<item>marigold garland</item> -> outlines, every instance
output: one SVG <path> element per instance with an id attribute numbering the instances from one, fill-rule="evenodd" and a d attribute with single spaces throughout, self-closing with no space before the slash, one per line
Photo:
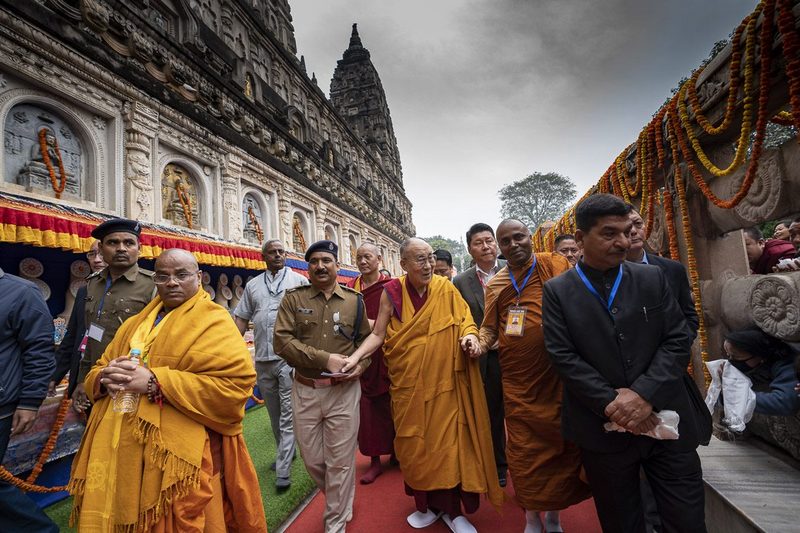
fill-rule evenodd
<path id="1" fill-rule="evenodd" d="M 193 229 L 193 218 L 191 210 L 191 198 L 189 194 L 185 191 L 182 184 L 178 181 L 175 182 L 175 187 L 180 204 L 181 204 L 186 222 L 189 229 Z"/>
<path id="2" fill-rule="evenodd" d="M 71 403 L 71 399 L 67 396 L 66 391 L 61 400 L 55 420 L 47 440 L 31 472 L 27 478 L 23 480 L 15 476 L 8 471 L 4 467 L 0 466 L 0 479 L 9 483 L 27 492 L 42 493 L 60 492 L 66 490 L 66 486 L 50 487 L 45 487 L 34 484 L 41 472 L 45 463 L 54 450 L 60 432 L 63 427 L 68 409 Z"/>
<path id="3" fill-rule="evenodd" d="M 38 137 L 41 155 L 48 171 L 52 187 L 55 193 L 56 198 L 60 199 L 62 194 L 65 189 L 67 182 L 67 175 L 63 164 L 63 160 L 58 143 L 57 138 L 53 133 L 54 145 L 54 149 L 57 160 L 60 175 L 57 184 L 57 179 L 53 165 L 48 152 L 46 139 L 48 128 L 43 128 L 39 130 Z"/>
<path id="4" fill-rule="evenodd" d="M 770 119 L 770 122 L 785 126 L 794 126 L 794 116 L 791 112 L 785 111 L 780 111 Z"/>
<path id="5" fill-rule="evenodd" d="M 730 209 L 738 205 L 747 194 L 756 176 L 763 147 L 768 118 L 767 113 L 767 105 L 770 77 L 771 54 L 772 24 L 774 12 L 775 0 L 764 0 L 764 18 L 761 29 L 760 44 L 761 53 L 758 109 L 755 132 L 755 139 L 752 146 L 750 161 L 740 188 L 734 196 L 728 200 L 723 200 L 717 197 L 710 188 L 696 166 L 679 121 L 677 108 L 678 96 L 672 99 L 668 108 L 668 116 L 673 126 L 671 129 L 676 131 L 677 144 L 691 174 L 700 189 L 708 200 L 718 207 L 724 209 Z"/>
<path id="6" fill-rule="evenodd" d="M 785 68 L 788 84 L 794 126 L 800 133 L 800 37 L 796 28 L 792 2 L 788 0 L 780 0 L 777 22 L 779 31 L 781 35 L 783 48 L 783 56 L 786 64 Z"/>
<path id="7" fill-rule="evenodd" d="M 665 216 L 665 222 L 668 234 L 668 242 L 670 258 L 679 261 L 680 257 L 674 220 L 674 210 L 672 194 L 666 186 L 662 194 L 662 199 Z"/>
<path id="8" fill-rule="evenodd" d="M 752 127 L 753 105 L 753 84 L 754 74 L 756 30 L 756 17 L 752 17 L 747 25 L 744 78 L 742 123 L 735 155 L 728 167 L 723 169 L 719 168 L 710 161 L 702 147 L 696 135 L 689 116 L 686 100 L 686 94 L 688 90 L 696 81 L 695 77 L 682 85 L 679 91 L 677 101 L 681 124 L 687 135 L 697 157 L 706 169 L 716 177 L 723 177 L 729 175 L 739 167 L 745 160 L 749 144 Z M 696 115 L 695 119 L 699 122 L 702 115 Z M 726 116 L 726 120 L 730 123 L 732 119 L 732 114 L 730 118 Z M 732 76 L 730 84 L 734 85 L 734 79 Z M 725 120 L 720 126 L 725 126 Z M 696 107 L 699 111 L 699 102 Z M 730 76 L 734 74 L 733 69 Z M 707 132 L 710 131 L 704 126 Z"/>
<path id="9" fill-rule="evenodd" d="M 761 11 L 760 4 L 751 14 L 747 16 L 737 28 L 732 39 L 732 46 L 729 64 L 729 86 L 724 117 L 718 126 L 712 126 L 702 111 L 697 92 L 697 82 L 705 67 L 695 70 L 687 86 L 687 94 L 695 119 L 707 134 L 716 135 L 726 130 L 731 124 L 734 118 L 735 106 L 740 83 L 741 43 L 743 33 L 747 28 L 747 44 L 754 42 L 757 17 Z M 746 56 L 746 64 L 748 59 L 754 58 L 754 48 L 750 55 Z M 752 68 L 752 59 L 749 64 Z"/>

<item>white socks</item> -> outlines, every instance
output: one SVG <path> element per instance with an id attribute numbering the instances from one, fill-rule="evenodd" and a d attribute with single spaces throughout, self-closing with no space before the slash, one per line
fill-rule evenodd
<path id="1" fill-rule="evenodd" d="M 543 533 L 542 524 L 539 515 L 537 511 L 525 510 L 526 518 L 526 525 L 523 533 Z"/>
<path id="2" fill-rule="evenodd" d="M 544 515 L 544 525 L 545 531 L 550 533 L 559 532 L 563 532 L 563 530 L 560 521 L 560 511 L 546 511 Z"/>

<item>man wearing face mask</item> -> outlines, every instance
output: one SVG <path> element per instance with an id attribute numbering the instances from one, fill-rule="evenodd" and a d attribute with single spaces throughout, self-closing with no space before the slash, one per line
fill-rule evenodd
<path id="1" fill-rule="evenodd" d="M 348 358 L 371 332 L 362 295 L 337 283 L 338 247 L 333 241 L 323 240 L 313 244 L 306 250 L 310 285 L 287 290 L 280 306 L 276 320 L 273 345 L 276 353 L 295 369 L 292 402 L 295 437 L 308 472 L 325 496 L 324 528 L 327 533 L 344 532 L 347 524 L 353 517 L 353 502 L 355 491 L 355 455 L 359 422 L 359 404 L 361 393 L 359 378 L 370 364 L 369 357 L 359 362 L 348 373 L 342 372 Z"/>

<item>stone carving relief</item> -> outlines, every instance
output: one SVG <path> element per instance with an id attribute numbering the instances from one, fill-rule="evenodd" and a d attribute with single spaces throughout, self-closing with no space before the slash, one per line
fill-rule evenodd
<path id="1" fill-rule="evenodd" d="M 650 250 L 657 253 L 662 253 L 664 250 L 668 240 L 665 217 L 663 206 L 653 202 L 653 221 L 651 225 L 649 234 L 646 242 Z"/>
<path id="2" fill-rule="evenodd" d="M 242 207 L 243 235 L 245 240 L 254 244 L 262 244 L 264 237 L 264 218 L 259 204 L 252 194 L 245 194 Z"/>
<path id="3" fill-rule="evenodd" d="M 84 196 L 85 186 L 84 149 L 80 137 L 70 124 L 58 114 L 34 104 L 23 103 L 15 106 L 10 110 L 4 126 L 5 176 L 6 181 L 23 185 L 27 190 L 64 197 L 80 198 Z"/>
<path id="4" fill-rule="evenodd" d="M 788 341 L 800 341 L 800 308 L 798 304 L 800 300 L 800 272 L 791 274 L 773 274 L 760 277 L 754 284 L 750 293 L 750 307 L 755 324 L 770 335 Z"/>
<path id="5" fill-rule="evenodd" d="M 755 224 L 772 219 L 784 192 L 783 173 L 778 161 L 778 152 L 766 152 L 760 160 L 756 178 L 750 188 L 749 192 L 734 209 L 739 216 L 750 224 Z M 729 181 L 729 198 L 737 193 L 741 184 L 741 178 Z M 742 172 L 742 180 L 745 173 Z"/>
<path id="6" fill-rule="evenodd" d="M 186 227 L 191 229 L 196 228 L 200 225 L 200 219 L 201 207 L 198 200 L 197 185 L 191 173 L 181 165 L 174 163 L 169 163 L 164 169 L 162 176 L 162 217 L 174 225 Z"/>

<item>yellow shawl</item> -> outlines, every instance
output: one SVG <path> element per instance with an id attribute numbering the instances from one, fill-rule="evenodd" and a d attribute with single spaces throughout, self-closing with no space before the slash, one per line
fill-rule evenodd
<path id="1" fill-rule="evenodd" d="M 489 500 L 498 510 L 506 497 L 499 485 L 492 445 L 487 406 L 477 358 L 472 360 L 460 349 L 459 338 L 478 332 L 468 306 L 452 283 L 444 277 L 434 276 L 428 287 L 427 301 L 416 315 L 406 287 L 406 276 L 399 278 L 403 294 L 401 321 L 393 315 L 387 330 L 384 352 L 391 382 L 392 409 L 396 432 L 395 448 L 406 483 L 415 490 L 449 489 L 461 485 L 462 490 L 477 493 L 488 493 Z"/>
<path id="2" fill-rule="evenodd" d="M 99 388 L 97 380 L 103 367 L 112 359 L 128 353 L 137 331 L 162 303 L 159 297 L 122 325 L 100 359 L 88 374 L 85 383 L 90 399 L 96 400 L 79 449 L 74 460 L 68 490 L 74 496 L 73 519 L 79 518 L 80 531 L 108 531 L 105 501 L 107 491 L 113 491 L 113 514 L 110 518 L 114 531 L 139 531 L 149 529 L 169 512 L 173 502 L 197 490 L 208 428 L 237 442 L 224 444 L 225 449 L 246 457 L 226 457 L 224 462 L 245 460 L 252 467 L 241 435 L 245 404 L 251 393 L 256 377 L 248 350 L 228 312 L 212 302 L 205 291 L 200 290 L 196 295 L 168 314 L 149 350 L 149 366 L 159 381 L 165 399 L 163 408 L 141 397 L 136 414 L 121 415 L 112 411 L 112 399 L 108 396 L 93 398 Z M 254 516 L 241 518 L 255 522 L 263 521 L 263 509 L 257 485 L 251 490 L 257 495 L 250 503 L 259 509 L 248 509 Z M 115 427 L 123 416 L 118 448 L 111 446 Z"/>

